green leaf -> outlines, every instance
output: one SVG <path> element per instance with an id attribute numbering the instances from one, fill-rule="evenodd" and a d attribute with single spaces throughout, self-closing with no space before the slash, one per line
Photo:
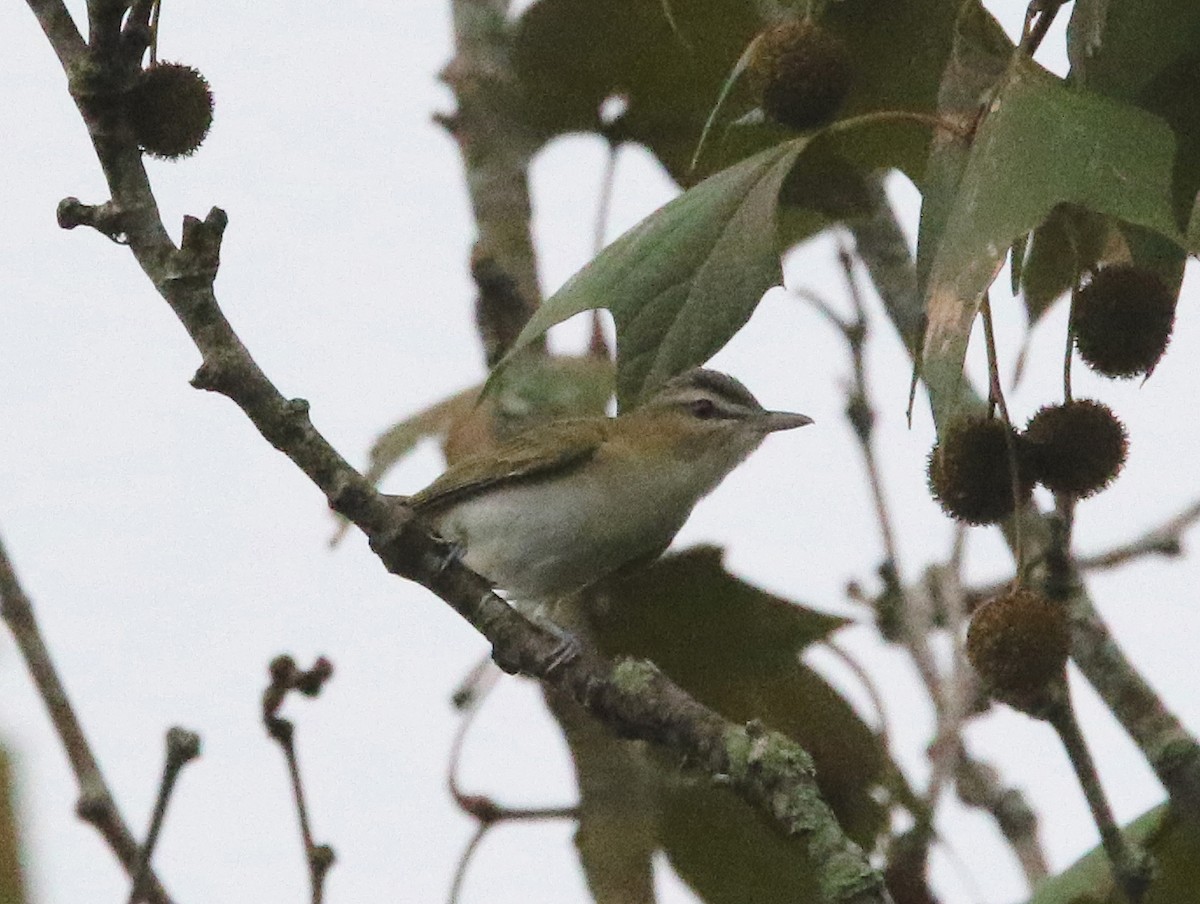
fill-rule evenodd
<path id="1" fill-rule="evenodd" d="M 639 572 L 608 581 L 590 596 L 584 631 L 605 655 L 649 658 L 689 693 L 735 722 L 757 719 L 799 741 L 814 757 L 820 789 L 846 831 L 868 849 L 887 825 L 887 810 L 874 797 L 875 790 L 896 773 L 880 740 L 833 688 L 800 661 L 801 651 L 846 624 L 845 619 L 816 611 L 753 586 L 725 569 L 720 548 L 702 546 L 665 556 Z M 647 883 L 650 852 L 663 850 L 683 879 L 709 904 L 820 901 L 804 844 L 783 837 L 739 798 L 641 744 L 619 741 L 569 701 L 551 695 L 548 700 L 568 739 L 580 787 L 579 847 L 590 887 L 597 901 L 644 900 L 637 893 Z"/>
<path id="2" fill-rule="evenodd" d="M 801 138 L 768 150 L 712 177 L 667 204 L 614 242 L 537 310 L 500 366 L 506 365 L 522 348 L 553 326 L 585 310 L 602 307 L 612 312 L 617 331 L 618 399 L 622 407 L 637 401 L 645 390 L 675 374 L 706 361 L 745 324 L 764 293 L 782 280 L 776 233 L 776 210 L 780 186 L 806 142 Z"/>
<path id="3" fill-rule="evenodd" d="M 587 130 L 648 145 L 680 184 L 695 182 L 699 175 L 689 177 L 689 164 L 703 125 L 727 73 L 759 27 L 753 7 L 742 0 L 708 0 L 704 3 L 673 2 L 669 19 L 660 0 L 540 0 L 525 11 L 517 23 L 513 46 L 513 64 L 524 101 L 523 113 L 546 137 Z M 605 123 L 599 115 L 603 102 L 614 95 L 623 98 L 627 107 L 617 123 Z M 704 162 L 716 168 L 729 161 L 713 155 Z"/>
<path id="4" fill-rule="evenodd" d="M 1162 118 L 1174 130 L 1177 148 L 1172 175 L 1172 205 L 1179 230 L 1191 233 L 1189 246 L 1200 247 L 1200 217 L 1195 203 L 1200 186 L 1200 105 L 1195 102 L 1200 93 L 1200 5 L 1192 0 L 1159 0 L 1155 2 L 1077 3 L 1067 31 L 1068 51 L 1072 64 L 1069 81 L 1096 93 L 1137 106 Z M 1185 251 L 1123 227 L 1134 262 L 1152 268 L 1171 286 L 1178 289 L 1186 256 Z"/>
<path id="5" fill-rule="evenodd" d="M 1200 94 L 1200 5 L 1193 0 L 1160 0 L 1136 2 L 1077 3 L 1067 31 L 1068 52 L 1072 65 L 1069 81 L 1097 93 L 1138 106 L 1163 118 L 1175 132 L 1179 151 L 1173 175 L 1172 199 L 1179 228 L 1185 231 L 1193 214 L 1200 182 L 1200 105 L 1195 101 Z"/>
<path id="6" fill-rule="evenodd" d="M 1167 805 L 1149 810 L 1123 830 L 1132 841 L 1145 847 L 1154 859 L 1155 878 L 1142 904 L 1192 904 L 1196 899 L 1196 889 L 1200 887 L 1200 828 L 1193 822 L 1172 816 Z M 1041 884 L 1029 904 L 1125 904 L 1128 900 L 1121 889 L 1115 885 L 1109 863 L 1102 849 L 1098 846 L 1062 873 Z"/>
<path id="7" fill-rule="evenodd" d="M 1112 220 L 1076 205 L 1062 204 L 1055 207 L 1044 221 L 1034 230 L 1022 274 L 1022 288 L 1029 324 L 1031 328 L 1058 298 L 1072 289 L 1078 274 L 1095 268 L 1102 256 L 1113 229 Z"/>
<path id="8" fill-rule="evenodd" d="M 1002 28 L 977 0 L 966 0 L 955 24 L 953 45 L 942 78 L 937 101 L 937 115 L 969 131 L 974 128 L 985 100 L 989 98 L 1004 75 L 1014 48 Z M 919 285 L 926 286 L 933 256 L 940 244 L 970 156 L 970 147 L 958 137 L 948 133 L 942 133 L 933 141 L 922 185 L 923 200 L 918 234 L 916 263 Z"/>
<path id="9" fill-rule="evenodd" d="M 805 646 L 821 640 L 845 623 L 845 619 L 812 610 L 760 589 L 727 572 L 719 548 L 699 546 L 662 559 L 646 569 L 605 588 L 605 606 L 590 619 L 599 646 L 607 655 L 649 658 L 692 695 L 736 723 L 757 719 L 797 740 L 815 758 L 820 789 L 849 835 L 868 845 L 886 823 L 885 810 L 872 796 L 872 789 L 882 781 L 890 760 L 873 730 L 866 726 L 842 697 L 797 657 Z"/>
<path id="10" fill-rule="evenodd" d="M 735 62 L 765 23 L 756 4 L 740 0 L 671 1 L 671 22 L 664 13 L 662 0 L 538 0 L 518 20 L 512 56 L 527 116 L 546 137 L 573 131 L 591 131 L 647 145 L 680 184 L 691 184 L 700 176 L 778 143 L 778 133 L 771 128 L 739 129 L 734 141 L 714 140 L 703 156 L 700 172 L 692 173 L 689 166 L 705 123 Z M 870 112 L 904 110 L 932 113 L 938 84 L 949 51 L 952 26 L 961 0 L 905 0 L 882 11 L 877 0 L 845 0 L 827 5 L 820 22 L 844 40 L 850 49 L 856 77 L 842 114 L 847 118 Z M 915 170 L 926 155 L 928 135 L 914 132 L 902 135 L 897 151 L 908 170 Z M 603 123 L 598 110 L 610 95 L 625 98 L 628 109 L 617 123 Z M 743 84 L 729 95 L 729 117 L 735 120 L 756 104 Z"/>
<path id="11" fill-rule="evenodd" d="M 928 319 L 922 373 L 932 391 L 939 424 L 958 406 L 967 340 L 981 300 L 1014 240 L 1040 223 L 1055 205 L 1068 201 L 1102 212 L 1182 244 L 1185 239 L 1176 225 L 1171 203 L 1171 178 L 1175 149 L 1174 136 L 1163 120 L 1130 106 L 1069 87 L 1022 56 L 1014 58 L 979 128 L 931 265 L 926 295 Z"/>
<path id="12" fill-rule="evenodd" d="M 593 904 L 627 904 L 653 901 L 653 857 L 660 848 L 659 809 L 661 786 L 672 779 L 649 758 L 645 744 L 621 740 L 567 695 L 543 688 L 546 702 L 564 734 L 574 766 L 579 794 L 575 843 Z"/>
<path id="13" fill-rule="evenodd" d="M 456 420 L 468 414 L 478 398 L 481 387 L 475 386 L 462 391 L 394 424 L 376 438 L 369 452 L 370 464 L 364 476 L 374 485 L 378 485 L 388 471 L 403 460 L 425 438 L 444 438 Z"/>
<path id="14" fill-rule="evenodd" d="M 508 368 L 500 386 L 481 400 L 483 385 L 470 387 L 395 424 L 377 438 L 370 451 L 370 465 L 364 476 L 375 486 L 423 440 L 429 438 L 445 441 L 456 428 L 471 417 L 479 416 L 486 422 L 481 431 L 486 437 L 447 456 L 452 459 L 477 452 L 536 423 L 570 417 L 603 414 L 613 391 L 613 371 L 611 363 L 605 358 L 537 355 L 523 357 Z"/>
<path id="15" fill-rule="evenodd" d="M 662 668 L 692 675 L 694 665 L 701 667 L 692 684 L 702 683 L 704 696 L 713 697 L 727 669 L 756 669 L 771 675 L 796 667 L 796 653 L 848 623 L 843 617 L 822 613 L 763 590 L 731 574 L 723 565 L 723 550 L 707 544 L 664 556 L 648 567 L 605 587 L 606 607 L 593 621 L 603 649 L 612 654 L 651 657 Z"/>
<path id="16" fill-rule="evenodd" d="M 537 310 L 489 380 L 489 391 L 516 356 L 551 327 L 585 310 L 602 307 L 612 311 L 617 333 L 617 398 L 623 409 L 670 376 L 709 360 L 745 324 L 766 291 L 782 282 L 780 251 L 868 203 L 861 174 L 897 163 L 893 155 L 902 135 L 927 132 L 929 125 L 902 114 L 879 113 L 839 122 L 810 137 L 789 140 L 719 173 L 681 195 L 616 240 Z"/>
<path id="17" fill-rule="evenodd" d="M 673 868 L 704 904 L 824 904 L 814 869 L 803 844 L 780 836 L 730 790 L 696 782 L 669 789 L 664 795 L 660 830 L 663 848 Z"/>

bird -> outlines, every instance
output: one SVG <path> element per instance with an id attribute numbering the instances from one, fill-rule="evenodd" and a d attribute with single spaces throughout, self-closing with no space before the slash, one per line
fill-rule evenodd
<path id="1" fill-rule="evenodd" d="M 535 426 L 488 451 L 458 461 L 427 487 L 403 501 L 449 545 L 457 559 L 515 600 L 537 606 L 550 605 L 606 578 L 651 562 L 665 551 L 696 505 L 772 433 L 811 424 L 806 414 L 766 410 L 740 381 L 714 369 L 694 368 L 666 381 L 639 406 L 615 417 L 599 416 L 564 419 Z"/>

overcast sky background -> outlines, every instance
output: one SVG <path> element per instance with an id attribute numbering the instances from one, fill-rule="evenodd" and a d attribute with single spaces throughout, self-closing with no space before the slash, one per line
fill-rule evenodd
<path id="1" fill-rule="evenodd" d="M 177 723 L 202 733 L 204 756 L 183 773 L 155 863 L 178 901 L 303 901 L 308 888 L 282 759 L 257 718 L 267 661 L 280 652 L 332 658 L 338 670 L 320 700 L 292 702 L 317 839 L 337 849 L 328 901 L 441 901 L 474 823 L 452 808 L 443 781 L 456 720 L 447 698 L 487 647 L 437 598 L 387 575 L 357 534 L 330 553 L 331 520 L 319 493 L 227 400 L 188 387 L 199 356 L 127 252 L 90 230 L 59 231 L 53 211 L 62 196 L 104 202 L 103 181 L 57 62 L 23 1 L 0 1 L 0 199 L 0 529 L 123 813 L 141 835 L 158 785 L 165 729 Z M 453 106 L 434 76 L 451 54 L 447 0 L 339 4 L 208 2 L 166 4 L 159 55 L 200 67 L 216 92 L 216 126 L 195 159 L 148 165 L 165 220 L 177 239 L 181 217 L 220 205 L 230 214 L 217 289 L 225 313 L 282 392 L 310 400 L 314 423 L 352 461 L 362 463 L 373 437 L 393 422 L 482 378 L 466 264 L 473 231 L 456 147 L 429 117 Z M 839 339 L 803 304 L 776 291 L 714 364 L 741 377 L 766 405 L 808 412 L 816 426 L 775 437 L 699 508 L 677 542 L 727 544 L 730 567 L 761 585 L 827 610 L 860 615 L 843 598 L 848 579 L 870 580 L 881 554 L 855 446 L 841 415 L 848 364 Z M 1102 382 L 1076 367 L 1076 396 L 1100 396 L 1121 414 L 1132 432 L 1132 460 L 1115 487 L 1080 508 L 1078 546 L 1088 552 L 1128 538 L 1175 514 L 1199 494 L 1193 367 L 1198 351 L 1194 281 L 1186 288 L 1172 349 L 1147 384 Z M 95 832 L 74 818 L 75 784 L 11 639 L 0 632 L 0 738 L 17 762 L 21 819 L 34 900 L 50 904 L 125 900 L 128 885 Z M 1200 730 L 1200 702 L 1193 691 L 1197 564 L 1147 562 L 1092 581 L 1095 597 L 1127 651 L 1193 731 Z M 506 681 L 486 707 L 469 739 L 464 784 L 511 804 L 565 804 L 574 798 L 569 760 L 530 683 Z M 903 422 L 909 371 L 901 346 L 880 321 L 869 350 L 884 467 L 907 578 L 948 550 L 952 527 L 926 495 L 923 463 L 934 432 L 924 403 L 910 431 Z M 1066 760 L 1049 730 L 1011 711 L 995 711 L 969 729 L 971 750 L 999 765 L 1042 814 L 1042 836 L 1055 869 L 1097 844 L 1097 836 Z M 551 291 L 587 260 L 604 152 L 599 140 L 577 136 L 553 142 L 536 160 L 533 178 L 543 286 Z M 566 823 L 501 827 L 485 842 L 472 867 L 463 902 L 586 902 Z M 1023 896 L 1019 872 L 985 817 L 950 807 L 934 869 L 948 900 L 1000 904 Z M 896 753 L 921 784 L 933 717 L 906 658 L 861 627 L 841 633 L 885 690 Z M 1124 822 L 1156 803 L 1163 793 L 1131 744 L 1074 672 L 1079 709 L 1118 817 Z M 647 152 L 621 151 L 610 238 L 670 198 L 674 188 Z M 1009 402 L 1019 420 L 1056 398 L 1065 312 L 1060 306 L 1037 331 L 1026 380 Z M 789 259 L 788 281 L 842 299 L 831 241 L 815 241 Z M 995 532 L 973 532 L 971 575 L 1001 579 L 1011 567 Z M 423 447 L 387 484 L 394 491 L 417 489 L 439 472 L 437 450 Z M 1010 367 L 1022 335 L 1020 304 L 996 297 L 1002 358 Z M 890 186 L 912 233 L 920 199 L 899 177 Z M 659 872 L 666 904 L 692 900 L 666 867 Z M 562 351 L 581 347 L 583 328 L 568 324 L 554 339 Z M 990 3 L 1014 33 L 1024 4 Z"/>

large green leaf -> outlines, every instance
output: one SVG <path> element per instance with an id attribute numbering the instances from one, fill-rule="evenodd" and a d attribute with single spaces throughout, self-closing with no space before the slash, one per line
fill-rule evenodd
<path id="1" fill-rule="evenodd" d="M 884 777 L 889 759 L 874 731 L 865 725 L 841 696 L 797 658 L 804 647 L 823 638 L 846 622 L 841 618 L 820 613 L 756 587 L 729 573 L 722 564 L 720 549 L 701 546 L 663 559 L 649 568 L 605 589 L 605 603 L 590 619 L 599 647 L 608 654 L 649 658 L 688 692 L 735 723 L 756 719 L 794 738 L 814 757 L 821 792 L 850 836 L 869 845 L 886 821 L 884 809 L 871 794 Z"/>
<path id="2" fill-rule="evenodd" d="M 1154 880 L 1142 904 L 1194 904 L 1200 886 L 1200 825 L 1174 816 L 1164 804 L 1146 813 L 1123 830 L 1132 841 L 1143 846 L 1153 858 L 1155 870 Z M 1114 881 L 1110 865 L 1102 848 L 1097 847 L 1059 875 L 1041 884 L 1029 904 L 1125 904 L 1129 899 Z"/>
<path id="3" fill-rule="evenodd" d="M 646 388 L 709 358 L 746 322 L 764 293 L 782 280 L 776 233 L 776 211 L 780 186 L 806 142 L 798 139 L 770 149 L 712 177 L 678 197 L 618 239 L 539 308 L 516 341 L 505 362 L 549 328 L 585 310 L 602 307 L 612 312 L 617 331 L 618 399 L 622 406 L 635 402 Z"/>
<path id="4" fill-rule="evenodd" d="M 1068 29 L 1068 52 L 1071 62 L 1070 81 L 1087 89 L 1141 107 L 1162 117 L 1175 131 L 1179 150 L 1173 175 L 1173 201 L 1179 227 L 1186 230 L 1200 187 L 1200 105 L 1195 101 L 1200 94 L 1200 4 L 1192 0 L 1124 0 L 1117 2 L 1082 0 L 1076 4 Z"/>
<path id="5" fill-rule="evenodd" d="M 1190 242 L 1194 248 L 1200 243 L 1200 219 L 1196 215 L 1197 192 L 1200 188 L 1200 105 L 1195 102 L 1200 93 L 1200 4 L 1190 0 L 1162 0 L 1113 3 L 1086 0 L 1076 4 L 1068 30 L 1068 51 L 1072 66 L 1068 81 L 1089 90 L 1137 106 L 1161 117 L 1175 132 L 1176 154 L 1172 175 L 1171 201 L 1180 231 L 1192 231 Z M 1176 292 L 1182 279 L 1185 250 L 1133 225 L 1117 223 L 1132 261 L 1155 271 Z"/>
<path id="6" fill-rule="evenodd" d="M 957 407 L 962 385 L 962 369 L 969 333 L 981 300 L 1015 239 L 1038 225 L 1056 204 L 1070 202 L 1107 214 L 1183 245 L 1184 238 L 1177 226 L 1171 201 L 1175 137 L 1164 121 L 1137 108 L 1071 88 L 1023 56 L 1015 56 L 979 128 L 931 265 L 926 295 L 928 323 L 924 346 L 923 376 L 934 391 L 935 414 L 940 422 Z"/>
<path id="7" fill-rule="evenodd" d="M 593 131 L 646 144 L 680 184 L 692 184 L 700 176 L 779 142 L 779 133 L 769 128 L 735 128 L 722 138 L 727 122 L 738 119 L 754 103 L 743 85 L 735 86 L 696 173 L 689 168 L 698 139 L 728 76 L 753 36 L 765 25 L 760 4 L 746 0 L 671 0 L 669 19 L 660 0 L 538 0 L 517 22 L 513 60 L 529 115 L 547 136 L 574 131 Z M 960 0 L 915 0 L 881 5 L 877 0 L 845 0 L 827 5 L 820 21 L 847 43 L 856 77 L 842 114 L 848 117 L 870 112 L 904 110 L 932 113 L 938 83 L 949 51 L 951 30 Z M 897 150 L 911 170 L 925 157 L 928 134 L 914 132 L 901 135 Z M 623 98 L 627 109 L 616 123 L 605 123 L 600 115 L 603 102 L 614 95 Z"/>
<path id="8" fill-rule="evenodd" d="M 663 796 L 660 832 L 663 848 L 673 868 L 705 904 L 824 904 L 814 869 L 802 844 L 782 836 L 729 790 L 696 781 L 669 789 Z"/>
<path id="9" fill-rule="evenodd" d="M 780 251 L 855 210 L 863 172 L 900 164 L 893 156 L 906 135 L 925 133 L 929 126 L 902 115 L 873 114 L 839 122 L 812 136 L 786 141 L 715 175 L 676 198 L 614 242 L 536 311 L 497 370 L 498 375 L 526 346 L 555 325 L 587 309 L 606 308 L 613 314 L 617 334 L 617 399 L 624 408 L 670 376 L 709 360 L 746 322 L 766 291 L 782 282 Z"/>
<path id="10" fill-rule="evenodd" d="M 937 116 L 969 131 L 974 128 L 983 104 L 1003 77 L 1014 49 L 1003 29 L 978 0 L 966 0 L 955 24 L 953 42 L 937 96 Z M 941 242 L 948 219 L 953 209 L 963 175 L 970 157 L 970 146 L 960 137 L 949 132 L 939 132 L 932 144 L 922 184 L 922 207 L 918 233 L 916 263 L 918 279 L 922 286 L 926 285 L 933 256 Z"/>

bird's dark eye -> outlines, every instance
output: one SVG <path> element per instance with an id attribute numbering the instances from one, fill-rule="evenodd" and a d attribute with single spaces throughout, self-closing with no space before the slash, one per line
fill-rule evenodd
<path id="1" fill-rule="evenodd" d="M 695 400 L 690 403 L 690 407 L 692 412 L 696 417 L 704 419 L 712 418 L 716 413 L 716 407 L 713 401 L 707 398 L 701 398 Z"/>

